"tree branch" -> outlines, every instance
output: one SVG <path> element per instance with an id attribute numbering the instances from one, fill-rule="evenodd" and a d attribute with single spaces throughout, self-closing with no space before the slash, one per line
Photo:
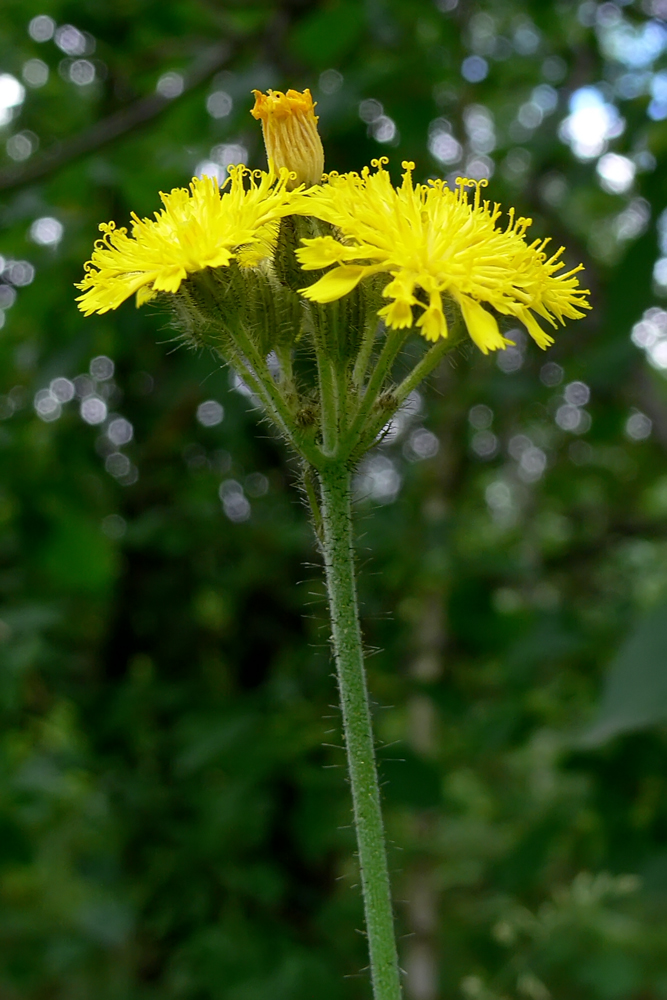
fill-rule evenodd
<path id="1" fill-rule="evenodd" d="M 166 108 L 174 103 L 174 99 L 157 94 L 152 94 L 133 103 L 96 123 L 89 128 L 61 142 L 55 142 L 37 158 L 25 166 L 10 167 L 0 171 L 0 191 L 10 191 L 42 179 L 82 156 L 97 150 L 160 115 Z M 185 85 L 181 97 L 206 81 L 224 65 L 230 54 L 230 45 L 226 42 L 222 42 L 200 54 L 193 62 L 185 77 Z"/>

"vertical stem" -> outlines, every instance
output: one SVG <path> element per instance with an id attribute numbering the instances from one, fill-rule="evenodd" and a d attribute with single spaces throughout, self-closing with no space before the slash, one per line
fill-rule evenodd
<path id="1" fill-rule="evenodd" d="M 305 461 L 302 470 L 302 483 L 311 511 L 313 518 L 313 525 L 318 542 L 322 547 L 324 536 L 321 511 L 319 500 L 317 494 L 313 468 Z"/>
<path id="2" fill-rule="evenodd" d="M 348 420 L 349 402 L 350 390 L 348 373 L 344 364 L 341 364 L 335 367 L 336 385 L 336 393 L 338 420 L 339 438 L 347 428 Z"/>
<path id="3" fill-rule="evenodd" d="M 401 993 L 390 891 L 390 887 L 371 720 L 366 683 L 356 592 L 351 522 L 350 473 L 344 465 L 338 464 L 320 470 L 321 498 L 326 576 L 332 624 L 332 637 L 337 669 L 360 864 L 374 1000 L 400 1000 Z"/>
<path id="4" fill-rule="evenodd" d="M 294 377 L 291 347 L 288 345 L 280 345 L 276 347 L 276 353 L 281 369 L 281 384 L 287 399 L 291 401 L 297 396 L 297 392 Z"/>
<path id="5" fill-rule="evenodd" d="M 320 395 L 321 415 L 322 445 L 324 453 L 330 457 L 334 452 L 339 438 L 336 376 L 331 363 L 324 350 L 318 349 L 316 355 Z"/>
<path id="6" fill-rule="evenodd" d="M 354 366 L 352 380 L 355 387 L 360 388 L 367 373 L 368 367 L 375 343 L 378 321 L 375 315 L 372 319 L 367 321 L 365 332 L 359 352 Z"/>

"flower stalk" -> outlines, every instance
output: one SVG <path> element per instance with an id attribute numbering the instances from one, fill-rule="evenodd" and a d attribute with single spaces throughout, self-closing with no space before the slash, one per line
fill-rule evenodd
<path id="1" fill-rule="evenodd" d="M 357 602 L 351 516 L 350 473 L 344 464 L 335 463 L 319 471 L 325 569 L 332 630 L 332 643 L 335 657 L 355 823 L 372 980 L 375 1000 L 400 1000 L 401 992 L 389 877 L 372 727 L 367 688 Z"/>
<path id="2" fill-rule="evenodd" d="M 135 294 L 138 307 L 157 297 L 170 303 L 176 325 L 189 345 L 212 349 L 248 383 L 273 425 L 301 460 L 303 489 L 313 513 L 313 526 L 323 553 L 358 848 L 374 1000 L 400 1000 L 401 992 L 387 859 L 357 601 L 351 516 L 351 477 L 360 459 L 380 438 L 399 407 L 467 333 L 482 353 L 504 349 L 512 341 L 502 333 L 497 318 L 522 323 L 542 350 L 553 342 L 536 317 L 553 326 L 581 317 L 590 306 L 577 278 L 581 265 L 563 272 L 562 249 L 547 257 L 547 239 L 528 243 L 524 234 L 532 221 L 509 212 L 505 229 L 500 226 L 501 206 L 482 199 L 483 183 L 459 178 L 455 191 L 440 180 L 414 184 L 414 164 L 405 160 L 402 185 L 394 187 L 383 157 L 357 173 L 323 175 L 324 156 L 310 91 L 255 92 L 254 118 L 261 120 L 269 162 L 268 173 L 235 166 L 221 189 L 212 178 L 194 179 L 189 188 L 162 195 L 163 208 L 150 220 L 132 216 L 131 232 L 104 223 L 79 288 L 79 307 L 86 315 L 107 313 Z M 413 329 L 432 344 L 398 384 L 394 378 L 394 367 Z"/>

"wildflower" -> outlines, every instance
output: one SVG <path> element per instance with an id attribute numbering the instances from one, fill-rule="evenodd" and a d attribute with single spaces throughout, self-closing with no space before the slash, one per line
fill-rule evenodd
<path id="1" fill-rule="evenodd" d="M 273 162 L 277 168 L 286 167 L 295 175 L 291 184 L 295 187 L 303 182 L 307 187 L 319 184 L 322 178 L 324 163 L 324 153 L 317 127 L 318 118 L 314 113 L 315 106 L 309 88 L 301 93 L 291 89 L 286 92 L 268 90 L 267 94 L 254 90 L 256 101 L 251 113 L 256 119 L 261 120 L 264 140 L 269 162 Z"/>
<path id="2" fill-rule="evenodd" d="M 401 187 L 392 186 L 384 158 L 372 162 L 376 172 L 329 174 L 324 184 L 299 194 L 292 211 L 316 217 L 336 227 L 338 237 L 322 236 L 303 240 L 297 255 L 304 270 L 334 267 L 301 293 L 317 303 L 331 302 L 347 294 L 366 276 L 385 271 L 391 276 L 382 294 L 390 301 L 379 312 L 390 328 L 406 328 L 413 325 L 415 308 L 421 312 L 416 324 L 426 339 L 433 342 L 448 335 L 443 295 L 457 302 L 471 338 L 484 353 L 512 343 L 501 334 L 495 316 L 486 307 L 519 320 L 542 349 L 554 342 L 537 321 L 536 314 L 554 326 L 568 318 L 581 318 L 589 306 L 576 276 L 582 265 L 560 275 L 562 248 L 548 258 L 545 249 L 548 239 L 527 243 L 524 235 L 532 220 L 516 216 L 511 208 L 506 228 L 499 228 L 500 207 L 481 200 L 481 189 L 487 182 L 458 179 L 456 191 L 435 179 L 424 185 L 412 184 L 413 163 L 405 162 Z M 468 198 L 468 187 L 475 187 L 472 202 Z"/>
<path id="3" fill-rule="evenodd" d="M 76 299 L 83 314 L 103 313 L 116 308 L 135 292 L 138 306 L 153 298 L 159 292 L 175 293 L 188 275 L 205 268 L 225 267 L 235 257 L 242 266 L 250 266 L 269 255 L 276 239 L 278 219 L 289 213 L 292 195 L 287 189 L 289 172 L 284 168 L 277 177 L 273 172 L 251 171 L 243 166 L 230 167 L 230 175 L 221 189 L 211 177 L 194 178 L 189 189 L 179 188 L 160 195 L 164 207 L 151 219 L 140 219 L 133 213 L 130 236 L 125 228 L 116 229 L 113 222 L 100 224 L 102 238 L 97 241 L 83 279 L 77 286 L 84 293 Z"/>

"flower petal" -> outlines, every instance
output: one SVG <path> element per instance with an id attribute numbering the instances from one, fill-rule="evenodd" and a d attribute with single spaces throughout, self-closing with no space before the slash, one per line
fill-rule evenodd
<path id="1" fill-rule="evenodd" d="M 338 299 L 352 291 L 363 277 L 374 269 L 366 266 L 354 265 L 343 265 L 335 267 L 316 282 L 306 288 L 299 290 L 306 298 L 321 303 L 328 303 Z"/>
<path id="2" fill-rule="evenodd" d="M 172 266 L 174 267 L 162 269 L 153 282 L 153 287 L 156 292 L 159 291 L 174 293 L 178 290 L 182 281 L 187 277 L 187 272 L 185 268 L 180 266 Z"/>
<path id="3" fill-rule="evenodd" d="M 412 309 L 410 303 L 404 299 L 398 299 L 383 307 L 378 311 L 378 315 L 383 318 L 388 326 L 395 329 L 408 328 L 413 325 L 413 318 Z"/>
<path id="4" fill-rule="evenodd" d="M 156 297 L 157 293 L 150 285 L 145 285 L 137 290 L 135 299 L 137 308 Z"/>
<path id="5" fill-rule="evenodd" d="M 296 250 L 296 256 L 303 269 L 308 270 L 324 268 L 336 263 L 353 261 L 365 256 L 359 247 L 344 245 L 330 236 L 301 239 L 303 246 Z"/>
<path id="6" fill-rule="evenodd" d="M 251 113 L 256 119 L 261 120 L 265 145 L 269 162 L 280 168 L 286 168 L 294 175 L 288 186 L 295 187 L 304 183 L 308 186 L 320 183 L 324 167 L 324 153 L 317 127 L 318 118 L 314 113 L 314 103 L 309 89 L 299 92 L 290 89 L 286 93 L 269 90 L 267 94 L 254 90 L 256 101 Z"/>
<path id="7" fill-rule="evenodd" d="M 528 308 L 516 312 L 517 316 L 526 327 L 530 335 L 540 348 L 545 349 L 554 343 L 554 338 L 544 331 Z"/>
<path id="8" fill-rule="evenodd" d="M 418 321 L 416 325 L 420 328 L 423 335 L 427 340 L 435 342 L 441 338 L 445 338 L 449 335 L 446 320 L 442 309 L 432 303 L 424 312 Z"/>
<path id="9" fill-rule="evenodd" d="M 487 354 L 490 350 L 504 349 L 508 342 L 500 333 L 495 317 L 474 300 L 463 294 L 457 297 L 468 332 L 471 338 L 483 353 Z"/>

